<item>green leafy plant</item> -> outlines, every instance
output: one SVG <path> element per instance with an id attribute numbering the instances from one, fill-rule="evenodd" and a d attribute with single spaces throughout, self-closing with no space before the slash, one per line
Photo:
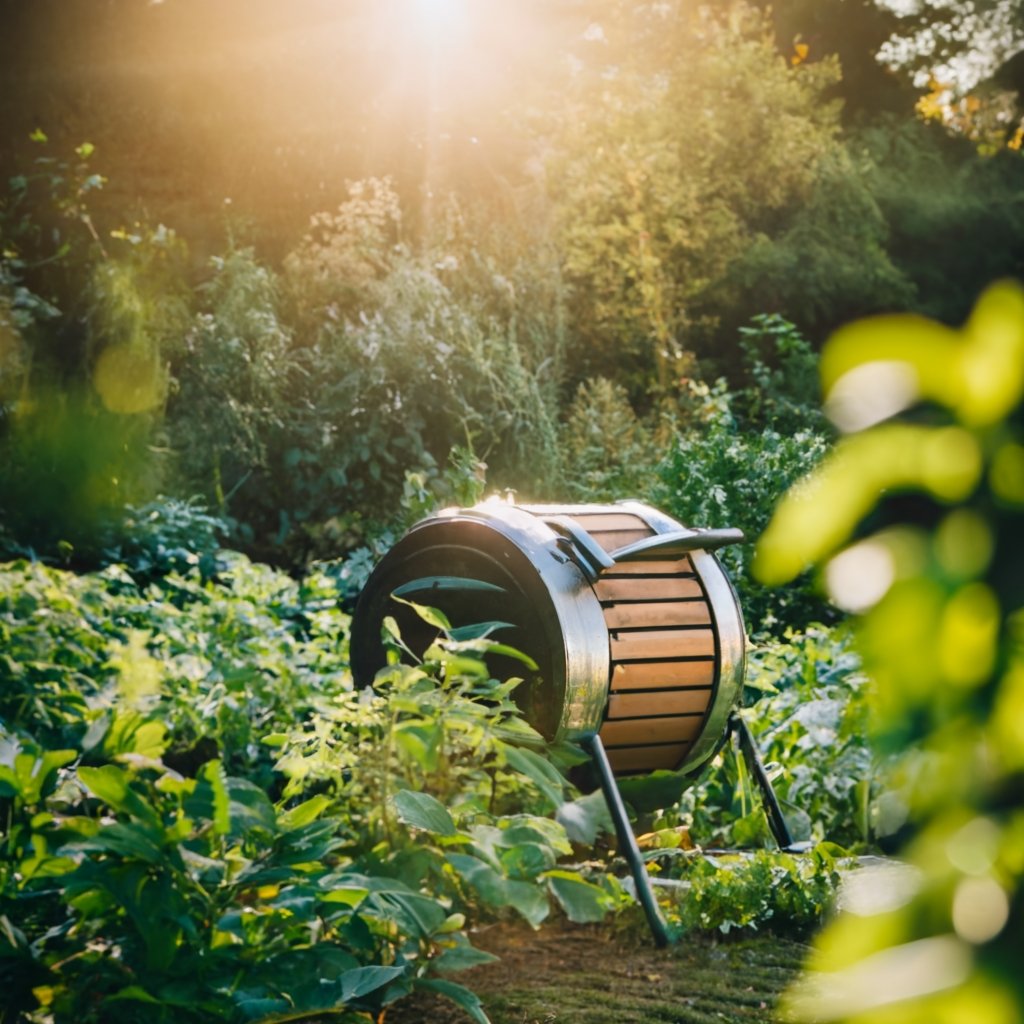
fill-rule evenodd
<path id="1" fill-rule="evenodd" d="M 452 631 L 437 611 L 418 609 L 439 634 L 419 665 L 393 663 L 368 691 L 353 690 L 344 652 L 345 617 L 332 578 L 316 573 L 299 582 L 224 550 L 211 577 L 193 562 L 183 571 L 139 572 L 141 583 L 119 565 L 85 576 L 21 561 L 3 567 L 0 577 L 0 814 L 0 970 L 9 1018 L 43 1022 L 246 1021 L 281 1015 L 362 1019 L 414 990 L 437 991 L 486 1024 L 480 1000 L 450 976 L 491 958 L 468 942 L 467 923 L 486 915 L 516 913 L 538 926 L 556 906 L 574 921 L 594 921 L 630 900 L 615 880 L 573 864 L 568 831 L 550 815 L 568 804 L 571 791 L 511 698 L 516 682 L 492 680 L 482 659 L 490 652 L 523 657 L 489 638 L 489 627 Z M 391 623 L 395 652 L 403 643 Z"/>
<path id="2" fill-rule="evenodd" d="M 0 293 L 4 298 L 6 328 L 29 335 L 37 345 L 41 338 L 33 335 L 33 330 L 60 317 L 69 275 L 77 285 L 82 262 L 88 263 L 93 248 L 103 249 L 89 209 L 89 200 L 107 181 L 90 166 L 97 147 L 86 141 L 76 147 L 72 155 L 55 153 L 45 132 L 36 128 L 29 137 L 37 152 L 28 166 L 7 181 L 7 192 L 0 201 Z"/>
<path id="3" fill-rule="evenodd" d="M 841 848 L 821 843 L 805 854 L 788 854 L 771 850 L 728 854 L 675 850 L 661 851 L 650 856 L 648 863 L 656 869 L 659 891 L 669 890 L 668 924 L 683 933 L 698 931 L 726 934 L 736 931 L 768 930 L 779 935 L 808 936 L 829 914 L 838 890 L 840 874 L 836 857 Z"/>
<path id="4" fill-rule="evenodd" d="M 646 494 L 650 488 L 660 453 L 649 429 L 642 423 L 630 404 L 625 388 L 606 378 L 596 378 L 581 383 L 569 408 L 563 429 L 566 494 L 578 500 L 597 502 L 614 500 Z"/>
<path id="5" fill-rule="evenodd" d="M 651 501 L 687 525 L 710 527 L 737 527 L 743 530 L 749 543 L 729 545 L 718 554 L 742 594 L 744 615 L 752 632 L 783 630 L 788 625 L 798 629 L 811 622 L 835 620 L 838 614 L 821 597 L 808 577 L 801 586 L 787 589 L 767 588 L 750 575 L 750 542 L 761 534 L 768 522 L 782 488 L 791 485 L 808 473 L 824 455 L 830 445 L 825 435 L 806 429 L 787 434 L 769 425 L 755 431 L 741 430 L 732 411 L 734 398 L 723 379 L 711 387 L 696 382 L 690 387 L 698 405 L 696 422 L 682 430 L 657 469 L 659 480 L 651 489 Z"/>
<path id="6" fill-rule="evenodd" d="M 818 626 L 777 639 L 763 635 L 748 651 L 746 705 L 740 712 L 754 737 L 795 842 L 829 842 L 847 849 L 867 846 L 903 822 L 893 821 L 891 783 L 879 759 L 871 749 L 867 682 L 847 628 Z M 719 754 L 712 769 L 684 794 L 680 809 L 695 841 L 704 846 L 774 846 L 757 787 L 734 742 Z"/>
<path id="7" fill-rule="evenodd" d="M 792 322 L 777 314 L 760 314 L 751 318 L 750 323 L 739 328 L 744 380 L 736 387 L 732 408 L 743 429 L 752 432 L 768 428 L 783 434 L 805 432 L 827 436 L 832 434 L 831 424 L 821 410 L 818 357 L 809 342 Z"/>
<path id="8" fill-rule="evenodd" d="M 278 527 L 278 512 L 270 507 L 278 495 L 271 472 L 274 444 L 280 445 L 288 416 L 289 388 L 295 368 L 290 349 L 291 335 L 278 314 L 277 284 L 274 275 L 258 262 L 252 250 L 231 246 L 226 253 L 211 260 L 212 275 L 201 288 L 202 308 L 175 348 L 171 365 L 175 382 L 168 408 L 168 430 L 179 455 L 176 463 L 178 478 L 191 493 L 199 492 L 220 515 L 236 517 L 235 535 L 246 533 L 251 542 L 254 531 L 267 532 Z"/>
<path id="9" fill-rule="evenodd" d="M 573 751 L 551 750 L 536 731 L 522 720 L 511 695 L 522 680 L 492 680 L 482 657 L 494 653 L 530 662 L 526 657 L 488 638 L 490 624 L 453 630 L 439 611 L 413 606 L 440 634 L 416 665 L 398 664 L 377 674 L 372 692 L 341 695 L 306 728 L 264 739 L 282 750 L 276 766 L 290 779 L 284 793 L 296 795 L 312 790 L 337 793 L 365 816 L 351 819 L 369 848 L 382 844 L 393 852 L 395 817 L 433 836 L 439 858 L 432 868 L 434 885 L 443 890 L 453 868 L 464 896 L 493 910 L 511 906 L 536 927 L 548 915 L 550 894 L 574 920 L 598 920 L 615 903 L 612 894 L 557 863 L 573 852 L 564 825 L 538 814 L 563 808 L 569 786 L 565 779 L 541 752 L 573 758 Z M 392 619 L 387 621 L 395 651 L 409 658 Z M 420 860 L 427 849 L 420 846 L 414 856 Z"/>
<path id="10" fill-rule="evenodd" d="M 198 566 L 203 576 L 210 577 L 219 566 L 217 553 L 223 545 L 229 530 L 229 524 L 223 519 L 209 513 L 200 501 L 161 497 L 140 507 L 128 506 L 124 511 L 124 518 L 108 541 L 103 555 L 110 563 L 124 566 L 137 581 L 164 575 L 172 571 L 187 573 L 192 566 Z"/>

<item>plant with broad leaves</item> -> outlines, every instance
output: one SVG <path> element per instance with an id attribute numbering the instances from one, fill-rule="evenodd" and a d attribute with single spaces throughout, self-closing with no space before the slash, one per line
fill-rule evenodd
<path id="1" fill-rule="evenodd" d="M 119 566 L 87 577 L 20 562 L 0 570 L 1 687 L 0 774 L 0 975 L 10 1011 L 46 1024 L 245 1021 L 288 1013 L 296 1020 L 324 1013 L 355 1022 L 418 989 L 440 992 L 485 1024 L 481 1002 L 450 975 L 491 958 L 467 940 L 467 922 L 480 915 L 518 912 L 536 926 L 557 906 L 574 920 L 593 921 L 629 899 L 613 880 L 596 879 L 566 862 L 586 814 L 567 801 L 568 786 L 509 697 L 516 684 L 493 681 L 480 658 L 495 646 L 486 627 L 454 632 L 436 612 L 421 608 L 440 633 L 420 666 L 392 665 L 373 691 L 354 692 L 345 662 L 344 617 L 331 579 L 314 573 L 301 583 L 224 551 L 216 575 L 167 573 L 142 586 Z M 544 815 L 557 807 L 568 825 Z M 284 775 L 273 772 L 272 750 Z"/>

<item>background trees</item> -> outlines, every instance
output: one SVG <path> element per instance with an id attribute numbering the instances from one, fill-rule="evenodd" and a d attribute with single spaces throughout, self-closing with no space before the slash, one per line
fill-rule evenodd
<path id="1" fill-rule="evenodd" d="M 575 490 L 574 470 L 594 481 L 650 479 L 679 434 L 700 423 L 690 385 L 724 376 L 731 389 L 745 386 L 741 329 L 757 314 L 781 315 L 815 347 L 835 325 L 868 312 L 910 308 L 957 324 L 988 280 L 1021 272 L 1023 171 L 1010 108 L 1001 133 L 974 131 L 915 102 L 935 91 L 877 56 L 893 41 L 964 18 L 939 4 L 902 18 L 888 5 L 862 2 L 701 5 L 691 1 L 493 4 L 248 2 L 17 4 L 4 0 L 0 104 L 11 131 L 0 147 L 0 166 L 10 183 L 0 208 L 0 432 L 10 451 L 0 502 L 4 522 L 13 523 L 39 485 L 30 474 L 15 486 L 13 465 L 44 464 L 31 425 L 44 388 L 75 404 L 90 425 L 106 416 L 111 440 L 76 461 L 81 487 L 56 491 L 53 506 L 96 507 L 99 519 L 160 489 L 196 495 L 234 520 L 236 541 L 289 564 L 366 541 L 390 515 L 457 488 L 445 467 L 476 486 L 486 462 L 491 484 L 539 497 Z M 623 474 L 580 433 L 599 408 L 618 411 L 634 450 L 650 454 Z M 56 513 L 26 516 L 33 547 L 68 539 Z M 1016 7 L 978 4 L 976 18 L 1009 18 Z M 992 60 L 1012 69 L 1012 36 Z M 948 47 L 977 45 L 953 32 Z"/>

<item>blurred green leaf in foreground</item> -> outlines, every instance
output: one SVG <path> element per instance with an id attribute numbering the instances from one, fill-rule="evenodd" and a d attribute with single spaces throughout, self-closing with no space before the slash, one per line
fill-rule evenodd
<path id="1" fill-rule="evenodd" d="M 1024 582 L 1024 290 L 1006 281 L 986 291 L 960 332 L 913 316 L 884 316 L 855 323 L 834 334 L 822 356 L 827 411 L 845 435 L 816 471 L 787 494 L 759 544 L 755 568 L 765 582 L 780 584 L 813 565 L 834 602 L 857 615 L 858 643 L 874 688 L 873 735 L 881 750 L 899 752 L 897 777 L 908 815 L 900 854 L 917 868 L 915 885 L 866 890 L 818 939 L 807 978 L 788 996 L 793 1019 L 908 1024 L 1008 1024 L 1024 1020 L 1024 980 L 1018 967 L 1024 940 L 1024 617 L 1021 612 Z"/>

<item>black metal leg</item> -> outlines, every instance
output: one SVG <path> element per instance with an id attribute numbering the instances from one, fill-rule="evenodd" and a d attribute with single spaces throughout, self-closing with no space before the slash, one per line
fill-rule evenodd
<path id="1" fill-rule="evenodd" d="M 655 899 L 649 876 L 634 834 L 630 825 L 626 810 L 600 737 L 596 733 L 582 744 L 588 748 L 598 772 L 603 793 L 615 827 L 620 850 L 629 864 L 639 900 L 644 910 L 654 941 L 658 947 L 666 947 L 669 942 L 667 926 Z"/>
<path id="2" fill-rule="evenodd" d="M 793 841 L 779 803 L 758 751 L 752 734 L 745 720 L 737 714 L 730 717 L 730 728 L 738 740 L 741 753 L 747 765 L 748 770 L 760 789 L 764 807 L 772 833 L 781 849 L 792 847 Z"/>

